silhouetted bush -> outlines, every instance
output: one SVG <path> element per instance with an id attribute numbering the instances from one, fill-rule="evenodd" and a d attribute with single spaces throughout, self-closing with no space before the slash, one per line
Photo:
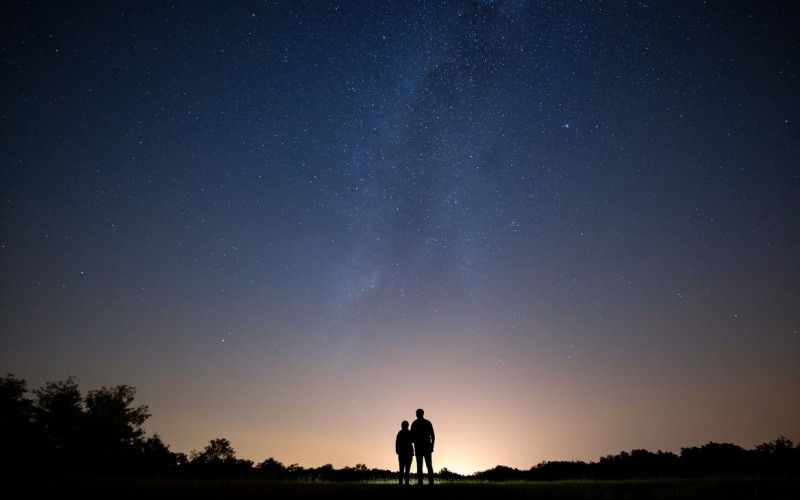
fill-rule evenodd
<path id="1" fill-rule="evenodd" d="M 672 453 L 665 453 L 661 451 L 654 453 L 644 450 L 634 450 L 629 453 L 623 452 L 615 456 L 609 456 L 601 458 L 597 466 L 599 476 L 606 479 L 629 478 L 647 478 L 674 477 L 679 471 L 679 457 Z"/>
<path id="2" fill-rule="evenodd" d="M 591 465 L 580 461 L 575 462 L 563 461 L 554 461 L 552 462 L 544 462 L 532 468 L 528 472 L 527 479 L 541 481 L 550 481 L 574 479 L 592 479 Z"/>
<path id="3" fill-rule="evenodd" d="M 751 473 L 757 471 L 754 454 L 736 445 L 725 443 L 715 443 L 711 442 L 701 447 L 682 448 L 680 462 L 682 474 L 691 477 L 718 476 L 739 475 Z"/>
<path id="4" fill-rule="evenodd" d="M 500 465 L 488 470 L 474 474 L 473 477 L 477 479 L 489 481 L 505 481 L 522 480 L 526 479 L 526 473 L 518 469 Z"/>
<path id="5" fill-rule="evenodd" d="M 256 465 L 255 470 L 255 477 L 267 480 L 284 480 L 288 478 L 288 469 L 280 462 L 271 457 Z"/>

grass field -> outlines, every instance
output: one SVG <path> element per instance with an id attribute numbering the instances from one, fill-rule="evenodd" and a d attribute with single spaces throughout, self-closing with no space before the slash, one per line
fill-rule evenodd
<path id="1" fill-rule="evenodd" d="M 593 499 L 700 499 L 704 500 L 725 499 L 800 499 L 800 480 L 783 478 L 749 478 L 729 478 L 608 481 L 511 482 L 501 483 L 471 482 L 442 483 L 431 486 L 403 486 L 385 483 L 318 483 L 268 482 L 256 480 L 236 480 L 214 481 L 167 479 L 113 479 L 59 478 L 36 481 L 30 479 L 6 482 L 4 490 L 13 494 L 5 498 L 41 498 L 82 499 L 95 498 L 147 500 L 154 499 L 183 499 L 190 500 L 215 499 L 308 499 L 333 498 L 394 500 L 399 499 L 455 499 L 460 500 L 529 499 L 554 500 Z"/>

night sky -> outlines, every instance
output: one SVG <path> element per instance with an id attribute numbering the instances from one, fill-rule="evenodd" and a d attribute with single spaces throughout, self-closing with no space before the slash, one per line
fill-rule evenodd
<path id="1" fill-rule="evenodd" d="M 44 2 L 5 1 L 0 8 L 2 63 L 0 371 L 26 380 L 30 390 L 73 375 L 82 392 L 127 383 L 153 415 L 144 426 L 177 452 L 200 451 L 214 438 L 228 438 L 240 458 L 314 466 L 395 468 L 394 439 L 402 421 L 422 407 L 438 434 L 433 466 L 467 474 L 501 465 L 526 469 L 543 461 L 585 460 L 634 449 L 672 451 L 716 441 L 751 448 L 780 436 L 800 441 L 800 8 L 796 2 L 659 1 L 496 1 Z"/>

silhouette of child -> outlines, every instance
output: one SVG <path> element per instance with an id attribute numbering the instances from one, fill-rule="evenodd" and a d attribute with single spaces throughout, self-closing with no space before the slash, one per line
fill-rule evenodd
<path id="1" fill-rule="evenodd" d="M 414 453 L 414 449 L 411 432 L 409 429 L 409 422 L 404 420 L 401 424 L 401 430 L 397 433 L 395 446 L 398 457 L 399 465 L 399 484 L 409 484 L 410 474 L 410 469 Z"/>

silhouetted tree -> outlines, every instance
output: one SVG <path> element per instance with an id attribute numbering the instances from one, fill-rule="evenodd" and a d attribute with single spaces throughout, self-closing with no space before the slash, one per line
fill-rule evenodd
<path id="1" fill-rule="evenodd" d="M 256 465 L 255 469 L 257 476 L 263 479 L 272 480 L 282 480 L 288 478 L 287 468 L 280 462 L 271 457 Z"/>
<path id="2" fill-rule="evenodd" d="M 74 378 L 70 376 L 65 381 L 49 382 L 43 387 L 34 391 L 36 398 L 34 402 L 34 418 L 37 429 L 40 434 L 40 455 L 43 459 L 45 467 L 54 472 L 72 472 L 83 467 L 85 460 L 85 446 L 80 433 L 82 425 L 83 414 L 82 397 Z"/>
<path id="3" fill-rule="evenodd" d="M 317 468 L 311 469 L 307 471 L 309 475 L 309 479 L 313 481 L 331 481 L 334 477 L 334 469 L 332 464 L 326 464 Z"/>
<path id="4" fill-rule="evenodd" d="M 25 396 L 27 392 L 26 381 L 17 378 L 12 374 L 8 374 L 0 379 L 0 442 L 5 446 L 0 455 L 0 475 L 18 475 L 31 467 L 34 461 L 34 454 L 33 443 L 35 434 L 33 422 L 33 402 Z"/>
<path id="5" fill-rule="evenodd" d="M 287 473 L 289 478 L 296 481 L 306 480 L 308 479 L 307 472 L 305 468 L 296 463 L 291 463 L 287 468 Z"/>
<path id="6" fill-rule="evenodd" d="M 138 450 L 135 456 L 135 462 L 132 467 L 132 472 L 147 475 L 168 475 L 177 473 L 177 468 L 186 462 L 186 456 L 181 453 L 175 453 L 169 450 L 169 447 L 163 442 L 157 433 L 152 436 L 142 440 L 138 440 Z"/>
<path id="7" fill-rule="evenodd" d="M 214 462 L 219 462 L 234 459 L 236 454 L 229 440 L 222 438 L 212 439 L 203 451 L 193 453 L 190 457 L 192 461 L 197 461 L 205 463 Z"/>
<path id="8" fill-rule="evenodd" d="M 75 380 L 70 376 L 66 380 L 46 383 L 44 387 L 33 391 L 35 398 L 30 404 L 29 419 L 36 436 L 27 439 L 26 448 L 38 458 L 45 471 L 53 473 L 69 473 L 73 472 L 126 474 L 147 471 L 161 470 L 169 464 L 173 466 L 179 463 L 179 455 L 171 453 L 158 435 L 145 440 L 142 425 L 150 415 L 146 406 L 134 406 L 135 388 L 125 385 L 108 388 L 104 387 L 91 391 L 83 398 Z M 4 379 L 6 386 L 13 387 L 18 400 L 25 384 Z"/>
<path id="9" fill-rule="evenodd" d="M 464 476 L 452 471 L 445 467 L 440 470 L 437 475 L 441 480 L 453 481 L 466 478 Z"/>
<path id="10" fill-rule="evenodd" d="M 783 436 L 779 436 L 776 440 L 756 446 L 755 449 L 759 461 L 761 473 L 772 474 L 789 475 L 800 476 L 800 445 L 794 447 L 792 441 Z"/>
<path id="11" fill-rule="evenodd" d="M 682 448 L 680 458 L 682 474 L 693 477 L 735 475 L 752 473 L 754 464 L 751 453 L 739 446 L 727 443 L 716 443 L 710 442 L 700 447 Z"/>
<path id="12" fill-rule="evenodd" d="M 141 425 L 149 418 L 148 407 L 143 405 L 136 407 L 132 406 L 135 396 L 135 389 L 125 384 L 110 388 L 103 387 L 96 390 L 89 391 L 85 399 L 84 434 L 92 467 L 97 471 L 121 472 L 133 465 L 137 459 L 136 454 L 144 432 Z"/>
<path id="13" fill-rule="evenodd" d="M 212 439 L 202 452 L 191 452 L 190 457 L 189 466 L 194 474 L 206 477 L 243 477 L 252 474 L 253 461 L 242 459 L 237 459 L 236 454 L 230 442 L 224 438 L 218 438 Z"/>
<path id="14" fill-rule="evenodd" d="M 621 453 L 615 456 L 609 456 L 601 458 L 597 466 L 600 476 L 605 479 L 638 478 L 655 478 L 675 475 L 678 470 L 679 457 L 672 453 L 666 453 L 659 451 L 655 453 L 640 449 Z"/>
<path id="15" fill-rule="evenodd" d="M 369 468 L 364 464 L 356 464 L 355 467 L 345 467 L 340 470 L 332 470 L 332 466 L 328 469 L 329 475 L 328 479 L 345 482 L 353 482 L 369 480 L 371 475 Z"/>
<path id="16" fill-rule="evenodd" d="M 551 481 L 573 479 L 588 479 L 592 477 L 592 468 L 594 464 L 587 464 L 584 462 L 554 461 L 544 462 L 530 469 L 526 475 L 526 479 L 534 480 Z"/>
<path id="17" fill-rule="evenodd" d="M 502 481 L 523 480 L 525 475 L 526 474 L 518 469 L 499 465 L 491 469 L 474 474 L 473 477 L 483 480 L 492 481 Z"/>

